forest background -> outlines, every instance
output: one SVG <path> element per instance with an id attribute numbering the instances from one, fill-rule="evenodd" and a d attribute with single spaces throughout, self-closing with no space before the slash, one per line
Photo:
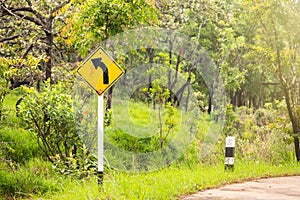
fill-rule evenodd
<path id="1" fill-rule="evenodd" d="M 299 35 L 300 5 L 297 0 L 240 1 L 216 0 L 199 0 L 177 1 L 158 0 L 154 1 L 134 0 L 125 1 L 117 0 L 53 0 L 0 0 L 0 190 L 3 199 L 44 197 L 55 199 L 62 195 L 66 198 L 73 198 L 77 189 L 84 198 L 162 199 L 173 198 L 205 188 L 254 177 L 294 174 L 299 174 L 300 149 L 299 144 L 300 128 Z M 106 182 L 100 190 L 95 182 L 96 159 L 81 136 L 88 137 L 95 129 L 91 123 L 96 113 L 86 111 L 84 105 L 94 106 L 95 95 L 78 78 L 76 70 L 80 64 L 100 43 L 126 72 L 129 80 L 130 71 L 136 72 L 135 77 L 143 77 L 145 83 L 130 95 L 130 103 L 124 108 L 121 103 L 124 94 L 117 95 L 112 86 L 105 95 L 105 136 L 111 145 L 129 152 L 146 153 L 160 151 L 162 157 L 150 159 L 128 156 L 117 158 L 114 151 L 106 151 Z M 180 150 L 171 143 L 180 139 L 182 147 L 185 141 L 176 134 L 181 125 L 182 113 L 191 113 L 195 109 L 200 111 L 194 119 L 198 124 L 182 134 L 195 137 L 179 156 Z M 236 161 L 238 166 L 232 175 L 223 171 L 225 136 L 236 136 Z M 127 33 L 146 35 L 152 35 L 169 30 L 160 38 L 166 48 L 160 49 L 147 40 L 139 41 L 138 48 L 132 44 Z M 156 133 L 146 137 L 133 137 L 117 125 L 133 123 L 132 132 L 139 132 L 138 126 L 150 120 L 154 123 L 150 126 Z M 178 48 L 176 34 L 180 34 L 187 38 L 199 57 L 198 63 L 191 63 L 189 59 L 190 47 L 185 44 Z M 206 57 L 214 64 L 209 63 L 208 80 L 198 67 L 203 65 Z M 110 45 L 110 41 L 121 39 L 126 49 L 125 53 Z M 121 78 L 121 86 L 132 87 L 137 80 L 129 81 Z M 82 96 L 73 93 L 78 86 L 85 88 Z M 209 152 L 203 153 L 203 145 L 210 145 Z M 217 131 L 217 136 L 211 138 L 210 129 Z M 217 90 L 222 81 L 222 94 Z M 215 174 L 208 182 L 207 174 Z M 162 180 L 155 186 L 153 179 Z M 149 172 L 140 174 L 131 173 L 137 171 Z M 123 117 L 127 111 L 131 118 Z M 169 190 L 164 189 L 164 184 L 169 185 Z M 143 71 L 135 70 L 144 65 Z"/>

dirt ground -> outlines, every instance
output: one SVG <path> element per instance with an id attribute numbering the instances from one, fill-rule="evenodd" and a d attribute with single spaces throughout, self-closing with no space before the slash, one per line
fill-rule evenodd
<path id="1" fill-rule="evenodd" d="M 243 183 L 228 185 L 215 189 L 201 191 L 196 194 L 182 198 L 182 200 L 300 200 L 300 176 L 292 176 L 290 177 L 284 177 L 264 179 L 257 180 Z"/>

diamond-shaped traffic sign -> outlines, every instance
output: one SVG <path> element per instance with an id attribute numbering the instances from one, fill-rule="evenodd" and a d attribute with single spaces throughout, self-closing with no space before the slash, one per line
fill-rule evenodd
<path id="1" fill-rule="evenodd" d="M 100 95 L 101 95 L 105 92 L 124 74 L 124 70 L 100 47 L 95 51 L 88 57 L 86 59 L 78 69 L 77 71 L 96 92 Z"/>

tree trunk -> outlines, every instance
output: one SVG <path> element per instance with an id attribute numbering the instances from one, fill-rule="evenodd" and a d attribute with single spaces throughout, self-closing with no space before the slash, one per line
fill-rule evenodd
<path id="1" fill-rule="evenodd" d="M 173 44 L 170 38 L 169 43 L 169 66 L 173 65 L 172 64 L 172 59 L 173 51 L 172 53 L 173 49 Z M 168 89 L 171 89 L 171 72 L 169 68 L 168 71 Z"/>
<path id="2" fill-rule="evenodd" d="M 147 103 L 150 104 L 151 102 L 151 94 L 150 96 L 152 85 L 152 75 L 150 74 L 148 78 L 148 82 L 147 95 Z"/>
<path id="3" fill-rule="evenodd" d="M 179 54 L 177 57 L 177 61 L 175 69 L 175 74 L 174 81 L 173 82 L 169 88 L 171 90 L 172 90 L 177 82 L 179 70 L 179 65 L 181 61 L 181 58 Z"/>
<path id="4" fill-rule="evenodd" d="M 236 93 L 236 102 L 237 100 L 236 105 L 237 107 L 241 107 L 243 105 L 242 100 L 242 91 L 240 90 L 239 89 Z"/>
<path id="5" fill-rule="evenodd" d="M 230 90 L 230 104 L 234 106 L 235 105 L 234 92 L 233 90 Z"/>
<path id="6" fill-rule="evenodd" d="M 252 103 L 251 105 L 252 101 L 252 98 L 250 94 L 248 101 L 248 107 L 251 108 Z"/>
<path id="7" fill-rule="evenodd" d="M 299 141 L 299 137 L 298 136 L 294 136 L 294 140 L 295 150 L 296 158 L 299 163 L 300 160 L 300 154 Z"/>
<path id="8" fill-rule="evenodd" d="M 161 104 L 158 105 L 158 110 L 159 124 L 159 131 L 160 145 L 161 150 L 163 147 L 163 129 L 162 125 L 161 112 Z"/>
<path id="9" fill-rule="evenodd" d="M 278 70 L 277 71 L 279 79 L 281 86 L 282 91 L 284 95 L 287 108 L 290 120 L 292 124 L 293 132 L 293 133 L 297 135 L 295 136 L 294 137 L 295 152 L 297 161 L 300 161 L 299 139 L 298 135 L 299 133 L 300 128 L 299 127 L 299 121 L 298 116 L 294 110 L 293 110 L 295 106 L 293 103 L 292 97 L 290 96 L 289 87 L 289 86 L 286 81 L 283 74 L 280 56 L 280 50 L 277 42 L 276 44 L 276 53 Z M 276 42 L 278 41 L 277 34 L 275 30 L 275 36 Z"/>
<path id="10" fill-rule="evenodd" d="M 107 97 L 106 106 L 106 111 L 109 111 L 111 109 L 112 105 L 112 98 L 113 94 L 112 96 L 113 92 L 113 86 L 109 88 Z"/>
<path id="11" fill-rule="evenodd" d="M 152 48 L 147 48 L 147 51 L 149 59 L 149 68 L 151 71 L 152 66 L 153 68 L 154 54 L 154 49 Z M 152 87 L 153 87 L 152 84 L 152 76 L 153 75 L 149 74 L 148 83 L 148 88 L 147 93 L 148 91 L 147 97 L 149 105 L 151 101 L 151 96 L 152 95 L 150 95 Z M 152 99 L 153 101 L 153 109 L 156 109 L 155 98 Z"/>
<path id="12" fill-rule="evenodd" d="M 208 112 L 207 110 L 208 114 L 211 114 L 212 110 L 212 97 L 210 93 L 208 96 Z"/>
<path id="13" fill-rule="evenodd" d="M 46 42 L 47 48 L 46 46 L 45 52 L 47 57 L 45 73 L 45 78 L 46 80 L 50 79 L 50 83 L 52 84 L 53 83 L 52 76 L 52 54 L 53 42 L 52 25 L 52 20 L 49 20 L 48 23 L 48 29 L 49 30 L 45 31 L 46 35 Z"/>
<path id="14" fill-rule="evenodd" d="M 188 108 L 190 93 L 190 86 L 191 88 L 190 83 L 190 79 L 188 79 L 188 83 L 189 85 L 187 87 L 187 93 L 186 102 L 186 106 L 185 110 L 187 113 L 189 106 Z"/>

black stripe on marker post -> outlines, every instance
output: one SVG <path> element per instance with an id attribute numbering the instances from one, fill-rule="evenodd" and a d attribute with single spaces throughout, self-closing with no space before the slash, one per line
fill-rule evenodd
<path id="1" fill-rule="evenodd" d="M 226 147 L 225 150 L 225 157 L 234 157 L 234 147 Z"/>
<path id="2" fill-rule="evenodd" d="M 103 171 L 98 171 L 98 175 L 97 173 L 98 177 L 98 184 L 101 185 L 103 184 L 103 175 L 104 175 Z"/>

